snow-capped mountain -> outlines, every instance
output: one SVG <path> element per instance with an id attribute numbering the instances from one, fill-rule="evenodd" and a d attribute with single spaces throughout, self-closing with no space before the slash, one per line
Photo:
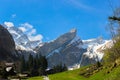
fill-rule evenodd
<path id="1" fill-rule="evenodd" d="M 94 63 L 94 60 L 96 62 L 97 61 L 101 61 L 103 57 L 104 53 L 103 51 L 107 48 L 110 48 L 112 45 L 112 41 L 110 40 L 104 40 L 100 37 L 99 37 L 95 39 L 83 40 L 83 44 L 82 47 L 87 49 L 88 50 L 84 53 L 83 54 L 80 61 L 80 67 L 81 65 L 85 65 L 89 62 L 85 62 L 86 58 L 87 58 L 91 59 L 90 63 Z M 110 46 L 107 46 L 108 45 Z"/>
<path id="2" fill-rule="evenodd" d="M 112 46 L 112 41 L 110 40 L 105 40 L 100 37 L 98 38 L 85 40 L 81 40 L 79 36 L 77 36 L 77 30 L 75 29 L 73 29 L 54 40 L 49 42 L 41 43 L 41 42 L 37 40 L 33 40 L 31 41 L 27 35 L 18 28 L 13 26 L 9 26 L 4 24 L 4 26 L 11 34 L 15 42 L 16 48 L 17 49 L 19 54 L 23 54 L 26 58 L 30 54 L 34 55 L 34 53 L 43 55 L 44 57 L 45 55 L 48 61 L 48 66 L 51 67 L 52 67 L 61 63 L 64 64 L 70 68 L 68 69 L 79 68 L 80 66 L 84 66 L 90 64 L 96 63 L 97 61 L 101 61 L 104 54 L 103 50 Z M 24 54 L 27 53 L 29 54 Z"/>
<path id="3" fill-rule="evenodd" d="M 55 40 L 50 42 L 46 42 L 45 44 L 41 46 L 36 49 L 37 53 L 41 54 L 42 55 L 46 56 L 46 59 L 47 57 L 49 67 L 52 67 L 61 63 L 64 64 L 65 64 L 70 68 L 77 68 L 81 66 L 84 66 L 90 64 L 96 63 L 97 61 L 101 61 L 101 60 L 103 56 L 104 55 L 103 50 L 110 47 L 111 45 L 112 47 L 112 41 L 110 40 L 105 40 L 100 37 L 98 38 L 85 40 L 81 40 L 79 36 L 77 36 L 77 31 L 76 29 L 72 29 L 72 30 L 62 35 Z"/>
<path id="4" fill-rule="evenodd" d="M 37 47 L 40 43 L 40 41 L 39 40 L 33 41 L 29 40 L 29 37 L 25 34 L 22 32 L 23 31 L 18 28 L 19 27 L 10 26 L 6 24 L 4 24 L 4 27 L 7 28 L 7 29 L 13 37 L 14 40 L 16 45 L 16 49 L 19 50 L 27 50 L 31 51 Z"/>
<path id="5" fill-rule="evenodd" d="M 82 66 L 88 65 L 89 64 L 93 64 L 97 62 L 97 61 L 101 61 L 104 55 L 104 50 L 108 48 L 112 47 L 113 43 L 112 40 L 105 40 L 101 37 L 97 37 L 99 38 L 84 40 L 82 40 L 83 44 L 81 45 L 77 45 L 77 47 L 86 49 L 87 51 L 83 53 L 81 57 L 80 58 L 79 62 L 73 65 L 68 67 L 69 70 L 71 70 L 79 68 Z"/>

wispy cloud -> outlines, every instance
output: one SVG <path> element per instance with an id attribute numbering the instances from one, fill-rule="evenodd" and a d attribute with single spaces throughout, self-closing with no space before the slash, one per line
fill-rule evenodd
<path id="1" fill-rule="evenodd" d="M 15 18 L 16 16 L 16 14 L 12 14 L 11 17 L 11 18 Z"/>
<path id="2" fill-rule="evenodd" d="M 20 24 L 19 29 L 23 31 L 23 32 L 27 32 L 31 31 L 32 28 L 33 30 L 33 26 L 30 24 L 26 22 L 27 23 Z"/>
<path id="3" fill-rule="evenodd" d="M 32 26 L 34 25 L 32 25 L 27 22 L 23 24 L 20 24 L 20 25 L 19 29 L 23 31 L 23 32 L 27 34 L 28 38 L 32 41 L 41 40 L 42 42 L 43 36 L 41 34 L 37 34 L 36 29 Z"/>
<path id="4" fill-rule="evenodd" d="M 40 34 L 39 34 L 35 36 L 29 36 L 29 39 L 32 41 L 40 40 L 42 43 L 43 36 Z"/>
<path id="5" fill-rule="evenodd" d="M 4 22 L 4 24 L 8 27 L 13 27 L 15 25 L 11 22 Z"/>
<path id="6" fill-rule="evenodd" d="M 92 10 L 93 8 L 90 6 L 83 3 L 79 0 L 67 0 L 65 1 L 74 7 L 80 9 L 88 10 Z"/>

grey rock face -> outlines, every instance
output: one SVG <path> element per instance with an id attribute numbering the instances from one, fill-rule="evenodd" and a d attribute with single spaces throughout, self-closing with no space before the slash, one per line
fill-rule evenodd
<path id="1" fill-rule="evenodd" d="M 85 49 L 78 47 L 79 44 L 79 46 L 81 45 L 82 47 L 83 44 L 81 39 L 80 38 L 76 38 L 76 31 L 77 33 L 76 29 L 72 29 L 71 31 L 60 36 L 60 37 L 53 41 L 48 43 L 46 43 L 42 46 L 36 49 L 37 51 L 37 53 L 41 54 L 45 56 L 46 56 L 46 57 L 48 61 L 48 66 L 51 67 L 56 66 L 54 65 L 62 64 L 68 66 L 75 65 L 73 64 L 79 63 L 80 60 L 83 53 L 87 51 L 87 49 Z"/>
<path id="2" fill-rule="evenodd" d="M 44 45 L 37 49 L 37 53 L 39 53 L 45 56 L 49 55 L 50 53 L 56 49 L 60 48 L 61 46 L 63 48 L 64 47 L 72 41 L 76 35 L 76 30 L 72 30 L 74 31 L 71 31 L 60 36 L 60 37 L 53 41 L 48 43 L 45 43 Z"/>
<path id="3" fill-rule="evenodd" d="M 79 62 L 79 67 L 89 65 L 87 64 L 92 64 L 96 63 L 96 57 L 91 58 L 88 56 L 86 56 L 83 52 L 83 56 L 82 54 L 80 61 Z"/>
<path id="4" fill-rule="evenodd" d="M 83 48 L 79 49 L 76 45 L 71 45 L 67 46 L 58 53 L 54 53 L 54 54 L 48 57 L 49 66 L 51 67 L 52 65 L 52 67 L 61 63 L 66 65 L 67 66 L 71 66 L 77 63 L 79 63 L 80 60 L 83 53 L 86 52 L 86 49 L 81 49 Z"/>
<path id="5" fill-rule="evenodd" d="M 103 40 L 102 37 L 101 37 L 95 39 L 83 40 L 83 41 L 78 37 L 76 36 L 76 32 L 78 32 L 74 29 L 69 32 L 62 35 L 60 37 L 53 41 L 48 43 L 45 43 L 43 46 L 39 47 L 36 49 L 37 53 L 42 54 L 40 55 L 46 56 L 46 57 L 48 61 L 48 66 L 51 67 L 61 64 L 68 66 L 66 67 L 70 67 L 75 65 L 79 66 L 78 67 L 96 63 L 96 62 L 101 60 L 104 54 L 101 52 L 103 48 L 104 50 L 106 45 L 109 41 L 107 40 Z"/>
<path id="6" fill-rule="evenodd" d="M 13 39 L 11 35 L 8 31 L 9 30 L 5 29 L 1 24 L 0 27 L 0 60 L 4 60 L 11 61 L 16 59 L 17 57 L 17 55 L 15 51 L 15 44 Z"/>

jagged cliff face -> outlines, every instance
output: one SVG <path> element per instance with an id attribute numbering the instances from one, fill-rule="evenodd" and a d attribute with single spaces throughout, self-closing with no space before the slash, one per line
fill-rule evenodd
<path id="1" fill-rule="evenodd" d="M 81 45 L 82 45 L 82 44 L 81 40 L 77 40 L 79 41 L 75 41 L 74 43 L 68 43 L 68 44 L 63 47 L 65 48 L 61 47 L 60 46 L 61 49 L 56 50 L 49 54 L 53 54 L 51 55 L 50 55 L 46 58 L 48 58 L 49 66 L 53 66 L 52 67 L 55 65 L 59 65 L 61 63 L 66 65 L 67 66 L 71 66 L 76 64 L 77 62 L 78 64 L 81 58 L 83 53 L 86 52 L 86 49 L 80 48 L 76 46 Z"/>
<path id="2" fill-rule="evenodd" d="M 15 44 L 13 39 L 11 35 L 8 31 L 9 30 L 5 29 L 1 24 L 0 27 L 0 62 L 2 60 L 6 60 L 11 61 L 16 59 L 17 55 L 15 51 Z"/>
<path id="3" fill-rule="evenodd" d="M 76 29 L 72 29 L 72 30 L 62 35 L 55 40 L 51 42 L 47 43 L 46 43 L 42 46 L 36 49 L 39 54 L 46 56 L 46 59 L 47 57 L 49 67 L 52 67 L 59 64 L 64 64 L 68 66 L 74 65 L 74 64 L 78 63 L 83 53 L 86 52 L 86 49 L 83 49 L 81 46 L 81 48 L 76 46 L 81 45 L 83 44 L 81 39 L 78 37 L 76 37 L 76 33 L 77 33 Z"/>
<path id="4" fill-rule="evenodd" d="M 48 66 L 51 67 L 52 67 L 59 64 L 64 64 L 69 67 L 76 67 L 77 65 L 77 68 L 81 66 L 84 66 L 90 64 L 96 63 L 96 61 L 101 60 L 103 56 L 104 55 L 103 50 L 111 46 L 113 44 L 111 44 L 112 42 L 107 40 L 103 40 L 102 38 L 91 39 L 87 40 L 82 40 L 78 37 L 77 36 L 77 31 L 76 29 L 72 29 L 72 30 L 62 35 L 55 40 L 50 42 L 42 43 L 39 45 L 37 45 L 41 42 L 37 41 L 30 41 L 26 35 L 20 30 L 15 27 L 9 27 L 3 28 L 5 27 L 0 26 L 0 60 L 5 60 L 5 59 L 9 60 L 13 60 L 17 58 L 15 57 L 19 55 L 19 56 L 24 55 L 27 60 L 30 53 L 31 54 L 34 56 L 37 54 L 42 54 L 40 55 L 46 56 L 46 57 L 48 61 Z M 15 46 L 17 50 L 17 55 L 15 52 Z M 8 28 L 9 32 L 7 30 Z M 15 44 L 14 42 L 15 39 Z M 11 36 L 10 34 L 11 32 Z"/>
<path id="5" fill-rule="evenodd" d="M 104 55 L 104 50 L 111 47 L 113 45 L 112 40 L 104 40 L 100 37 L 99 37 L 95 39 L 84 40 L 83 43 L 83 48 L 86 48 L 88 50 L 84 53 L 83 54 L 82 56 L 79 64 L 81 65 L 79 66 L 84 66 L 89 64 L 93 64 L 97 62 L 97 61 L 101 61 Z"/>
<path id="6" fill-rule="evenodd" d="M 45 44 L 39 48 L 36 49 L 37 53 L 39 53 L 45 56 L 47 56 L 53 51 L 56 49 L 58 49 L 58 48 L 66 46 L 69 42 L 70 44 L 70 40 L 71 42 L 72 40 L 76 35 L 76 30 L 74 30 L 76 29 L 72 30 L 69 32 L 62 35 L 58 38 L 55 40 L 47 43 L 43 43 Z"/>
<path id="7" fill-rule="evenodd" d="M 97 61 L 101 61 L 102 58 L 104 54 L 103 51 L 104 49 L 108 48 L 107 44 L 111 45 L 111 41 L 107 40 L 104 40 L 100 37 L 95 39 L 83 40 L 83 41 L 78 37 L 77 36 L 77 31 L 74 29 L 73 29 L 67 33 L 64 34 L 59 37 L 55 40 L 48 43 L 45 43 L 41 46 L 37 48 L 36 47 L 36 52 L 39 54 L 46 56 L 46 57 L 48 61 L 48 65 L 49 67 L 53 67 L 54 66 L 62 63 L 63 64 L 64 64 L 70 68 L 73 67 L 79 68 L 80 66 L 84 66 L 89 64 L 93 64 L 97 62 Z"/>

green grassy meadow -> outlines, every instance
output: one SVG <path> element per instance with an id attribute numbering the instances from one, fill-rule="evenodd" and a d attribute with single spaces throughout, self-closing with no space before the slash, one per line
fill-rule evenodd
<path id="1" fill-rule="evenodd" d="M 106 68 L 104 68 L 98 72 L 96 73 L 95 73 L 89 77 L 85 77 L 81 75 L 80 76 L 80 71 L 84 70 L 85 69 L 87 68 L 85 67 L 71 71 L 61 72 L 63 73 L 58 73 L 50 75 L 49 74 L 49 79 L 52 80 L 120 80 L 120 66 L 117 66 L 117 67 L 111 70 L 110 67 Z M 43 80 L 43 77 L 31 77 L 33 78 L 29 78 L 28 80 Z"/>

